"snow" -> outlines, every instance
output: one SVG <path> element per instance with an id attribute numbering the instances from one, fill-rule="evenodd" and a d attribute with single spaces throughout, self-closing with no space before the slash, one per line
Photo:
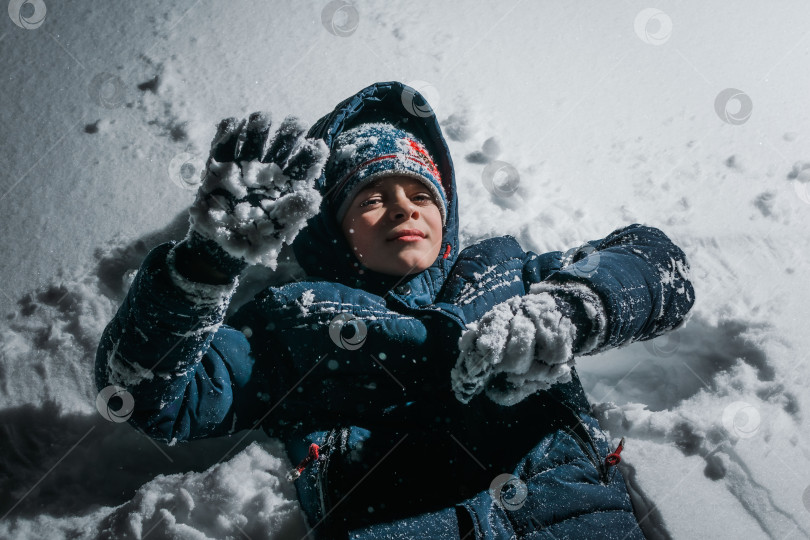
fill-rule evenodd
<path id="1" fill-rule="evenodd" d="M 287 480 L 284 462 L 254 442 L 228 462 L 216 464 L 204 471 L 164 476 L 159 476 L 138 490 L 133 498 L 106 517 L 99 526 L 98 538 L 140 538 L 148 534 L 160 538 L 190 538 L 261 537 L 268 530 L 288 535 L 306 535 L 306 527 L 300 518 L 295 490 Z"/>
<path id="2" fill-rule="evenodd" d="M 586 285 L 576 282 L 555 283 L 541 282 L 531 286 L 529 292 L 533 294 L 540 294 L 546 292 L 554 294 L 562 290 L 580 300 L 584 313 L 593 325 L 591 333 L 580 346 L 580 355 L 595 354 L 606 339 L 607 331 L 607 314 L 604 304 L 597 294 Z"/>
<path id="3" fill-rule="evenodd" d="M 547 281 L 532 285 L 527 295 L 513 298 L 495 306 L 477 321 L 469 324 L 459 340 L 460 355 L 451 373 L 452 387 L 458 400 L 467 404 L 472 397 L 484 391 L 489 398 L 500 405 L 509 406 L 516 404 L 538 390 L 548 390 L 553 384 L 571 382 L 571 368 L 575 363 L 573 348 L 579 332 L 571 319 L 563 314 L 554 300 L 564 292 L 578 299 L 584 314 L 593 324 L 592 333 L 579 348 L 580 354 L 592 354 L 605 341 L 607 316 L 602 301 L 593 290 L 581 283 L 551 283 Z"/>
<path id="4" fill-rule="evenodd" d="M 452 387 L 458 399 L 467 404 L 472 397 L 484 391 L 489 398 L 502 405 L 509 406 L 521 401 L 534 392 L 547 389 L 557 382 L 571 382 L 571 367 L 574 362 L 572 350 L 576 335 L 576 328 L 569 318 L 562 316 L 551 293 L 545 291 L 520 297 L 516 297 L 495 306 L 478 321 L 467 325 L 467 329 L 459 340 L 460 356 L 451 373 Z M 500 374 L 505 376 L 506 389 L 484 388 L 491 379 L 496 379 Z"/>
<path id="5" fill-rule="evenodd" d="M 300 302 L 303 307 L 307 307 L 311 306 L 313 302 L 315 297 L 313 289 L 308 289 L 302 293 L 301 298 L 301 302 Z"/>
<path id="6" fill-rule="evenodd" d="M 313 186 L 325 163 L 328 151 L 323 141 L 298 140 L 289 161 L 294 161 L 299 153 L 306 151 L 314 157 L 303 178 L 295 180 L 283 172 L 284 163 L 265 163 L 256 159 L 242 162 L 218 162 L 212 158 L 204 171 L 199 193 L 189 211 L 191 228 L 202 235 L 213 240 L 233 257 L 240 258 L 251 264 L 261 264 L 275 271 L 283 243 L 290 244 L 309 219 L 317 213 L 322 197 Z M 222 192 L 228 193 L 230 197 L 226 197 Z"/>
<path id="7" fill-rule="evenodd" d="M 259 110 L 296 114 L 310 124 L 347 96 L 377 80 L 421 81 L 448 137 L 457 171 L 463 244 L 508 233 L 531 251 L 568 250 L 636 221 L 658 227 L 687 253 L 697 300 L 686 324 L 666 336 L 576 360 L 580 376 L 613 445 L 624 435 L 623 467 L 649 538 L 802 538 L 810 536 L 810 457 L 807 436 L 810 337 L 805 327 L 810 290 L 806 285 L 810 220 L 810 109 L 807 104 L 810 11 L 802 1 L 736 3 L 733 10 L 709 10 L 695 0 L 660 5 L 654 13 L 634 2 L 586 4 L 413 2 L 358 1 L 356 27 L 325 27 L 320 16 L 327 2 L 265 3 L 230 1 L 227 7 L 197 1 L 117 3 L 44 1 L 48 13 L 41 25 L 27 30 L 4 18 L 1 122 L 7 127 L 0 153 L 0 204 L 3 235 L 0 269 L 0 458 L 0 538 L 92 538 L 101 534 L 153 538 L 302 538 L 303 518 L 283 473 L 291 468 L 278 443 L 257 432 L 235 445 L 232 438 L 166 446 L 98 414 L 92 373 L 96 344 L 150 246 L 184 237 L 201 167 L 218 120 Z M 234 303 L 271 278 L 254 268 L 241 279 Z M 715 103 L 725 89 L 740 89 L 749 99 Z M 495 156 L 508 166 L 486 172 Z M 287 263 L 279 253 L 278 270 L 289 276 Z"/>

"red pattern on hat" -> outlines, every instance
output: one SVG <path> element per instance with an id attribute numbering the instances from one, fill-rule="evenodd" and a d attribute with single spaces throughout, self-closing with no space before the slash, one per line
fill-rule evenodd
<path id="1" fill-rule="evenodd" d="M 421 143 L 408 137 L 406 140 L 410 148 L 412 157 L 415 157 L 433 174 L 437 181 L 441 182 L 441 176 L 438 169 L 427 150 Z"/>
<path id="2" fill-rule="evenodd" d="M 441 187 L 442 185 L 442 178 L 436 165 L 425 147 L 420 142 L 410 138 L 405 139 L 409 147 L 408 154 L 391 154 L 374 157 L 357 165 L 340 179 L 332 189 L 331 199 L 334 200 L 338 198 L 345 184 L 359 171 L 371 164 L 383 160 L 405 158 L 423 165 L 434 177 Z"/>

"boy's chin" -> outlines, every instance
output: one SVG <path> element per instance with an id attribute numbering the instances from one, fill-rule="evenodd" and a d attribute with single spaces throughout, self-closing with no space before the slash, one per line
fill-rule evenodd
<path id="1" fill-rule="evenodd" d="M 412 258 L 400 258 L 392 257 L 379 266 L 375 271 L 389 275 L 401 277 L 421 272 L 431 266 L 418 259 Z M 375 268 L 369 266 L 370 269 L 375 270 Z"/>

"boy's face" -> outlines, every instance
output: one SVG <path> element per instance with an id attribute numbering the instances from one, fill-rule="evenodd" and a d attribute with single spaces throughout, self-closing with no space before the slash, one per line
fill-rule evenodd
<path id="1" fill-rule="evenodd" d="M 365 188 L 354 198 L 341 224 L 343 233 L 358 260 L 371 270 L 390 275 L 403 276 L 420 272 L 430 267 L 438 256 L 442 240 L 442 220 L 440 211 L 429 190 L 419 181 L 405 176 L 391 175 L 377 180 Z"/>

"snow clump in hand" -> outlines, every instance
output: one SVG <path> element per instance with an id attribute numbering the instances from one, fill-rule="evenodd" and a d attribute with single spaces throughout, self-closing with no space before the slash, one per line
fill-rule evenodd
<path id="1" fill-rule="evenodd" d="M 266 132 L 250 131 L 254 122 L 253 116 L 247 129 L 242 130 L 234 151 L 235 157 L 217 155 L 213 149 L 197 196 L 189 211 L 192 230 L 214 241 L 229 254 L 250 264 L 260 264 L 275 270 L 279 253 L 284 243 L 289 245 L 306 225 L 307 221 L 319 212 L 322 196 L 314 186 L 322 171 L 329 153 L 328 148 L 322 140 L 304 138 L 302 125 L 294 118 L 285 119 L 271 143 L 268 156 L 264 159 L 241 150 L 251 145 L 261 150 L 268 145 L 261 137 L 266 137 Z M 269 130 L 269 117 L 265 125 Z"/>
<path id="2" fill-rule="evenodd" d="M 493 401 L 504 406 L 514 405 L 536 391 L 548 389 L 554 383 L 571 381 L 571 368 L 574 363 L 573 350 L 577 329 L 571 320 L 560 312 L 553 296 L 549 292 L 513 298 L 494 307 L 478 321 L 469 325 L 459 341 L 460 355 L 451 373 L 451 384 L 458 400 L 465 404 L 482 391 Z"/>

